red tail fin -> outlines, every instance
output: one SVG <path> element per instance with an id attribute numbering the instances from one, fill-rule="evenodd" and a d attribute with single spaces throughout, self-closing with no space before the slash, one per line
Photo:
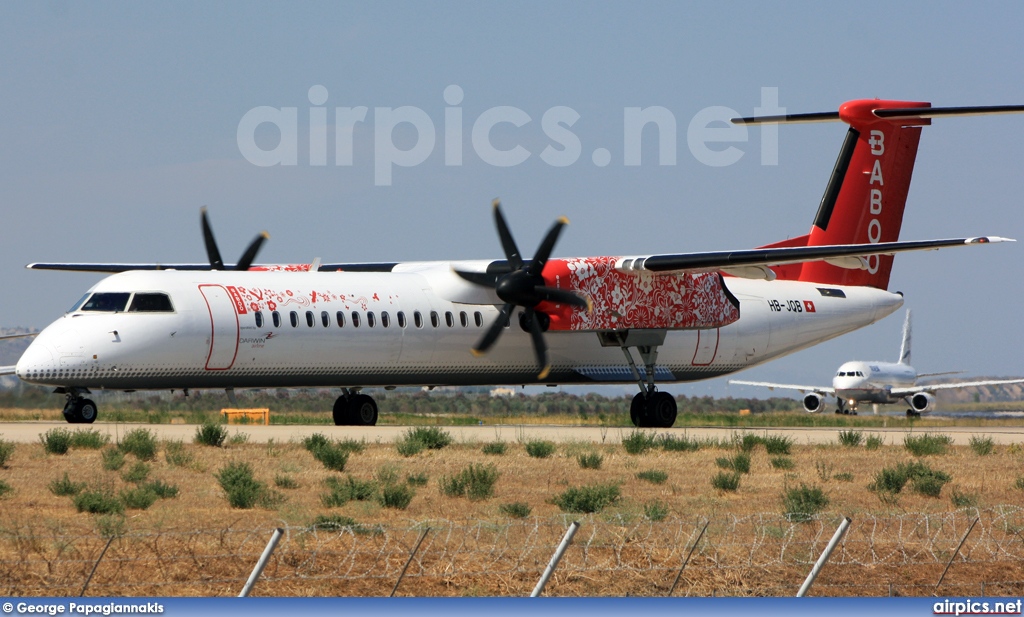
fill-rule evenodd
<path id="1" fill-rule="evenodd" d="M 876 115 L 875 111 L 885 109 L 929 108 L 930 103 L 874 100 L 860 100 L 844 103 L 837 116 L 850 126 L 809 235 L 769 246 L 814 246 L 844 244 L 889 242 L 898 240 L 922 126 L 931 123 L 928 118 L 887 118 Z M 869 259 L 868 270 L 845 269 L 819 261 L 776 268 L 779 278 L 839 285 L 871 286 L 885 290 L 888 284 L 892 265 L 892 256 L 874 256 Z"/>

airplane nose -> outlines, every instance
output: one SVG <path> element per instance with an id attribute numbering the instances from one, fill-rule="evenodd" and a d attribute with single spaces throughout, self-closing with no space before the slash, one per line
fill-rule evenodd
<path id="1" fill-rule="evenodd" d="M 18 361 L 15 370 L 17 376 L 21 379 L 30 381 L 34 378 L 42 377 L 45 372 L 56 369 L 53 353 L 46 344 L 38 340 L 36 340 L 29 346 Z"/>

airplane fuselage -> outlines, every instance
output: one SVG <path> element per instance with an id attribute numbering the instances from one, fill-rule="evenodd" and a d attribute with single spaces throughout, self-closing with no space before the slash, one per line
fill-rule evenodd
<path id="1" fill-rule="evenodd" d="M 854 409 L 858 403 L 891 404 L 902 401 L 905 395 L 895 396 L 891 394 L 891 389 L 912 387 L 916 384 L 917 373 L 909 364 L 871 361 L 851 361 L 843 364 L 838 370 L 832 381 L 836 397 L 847 402 Z"/>
<path id="2" fill-rule="evenodd" d="M 635 346 L 651 340 L 660 347 L 655 374 L 658 383 L 693 381 L 735 372 L 871 324 L 901 307 L 902 295 L 868 287 L 840 287 L 793 281 L 770 281 L 723 277 L 716 274 L 646 276 L 631 274 L 639 291 L 619 287 L 582 290 L 596 297 L 592 314 L 569 307 L 550 306 L 550 375 L 540 381 L 529 335 L 513 318 L 500 343 L 484 357 L 474 357 L 468 350 L 499 314 L 500 301 L 489 291 L 467 285 L 453 273 L 451 262 L 402 263 L 388 272 L 204 271 L 130 271 L 105 278 L 90 290 L 87 300 L 43 330 L 17 364 L 17 376 L 30 383 L 67 388 L 134 390 L 139 389 L 409 386 L 436 385 L 619 383 L 634 381 L 620 343 Z M 460 267 L 486 268 L 486 262 L 459 262 Z M 579 285 L 553 281 L 575 292 Z"/>

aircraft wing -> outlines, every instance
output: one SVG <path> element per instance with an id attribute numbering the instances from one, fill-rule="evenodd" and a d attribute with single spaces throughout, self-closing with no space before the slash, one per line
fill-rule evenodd
<path id="1" fill-rule="evenodd" d="M 16 373 L 16 366 L 0 366 L 0 376 L 15 375 Z"/>
<path id="2" fill-rule="evenodd" d="M 800 391 L 801 393 L 808 392 L 814 392 L 826 395 L 835 395 L 835 389 L 831 387 L 822 387 L 801 385 L 770 383 L 772 382 L 760 382 L 737 380 L 729 380 L 728 384 L 765 387 L 774 390 L 775 388 Z"/>
<path id="3" fill-rule="evenodd" d="M 24 333 L 5 335 L 0 335 L 0 340 L 3 340 L 28 337 L 35 336 L 39 334 L 39 332 L 27 332 L 29 333 Z"/>
<path id="4" fill-rule="evenodd" d="M 866 258 L 873 255 L 887 255 L 909 251 L 932 250 L 951 247 L 1016 241 L 996 236 L 864 244 L 766 248 L 725 251 L 654 255 L 626 258 L 620 260 L 622 270 L 666 273 L 722 271 L 740 277 L 775 279 L 769 266 L 812 261 L 825 260 L 834 265 L 851 269 L 864 269 L 868 267 Z M 211 265 L 198 263 L 182 264 L 74 263 L 52 263 L 38 262 L 26 265 L 28 269 L 108 273 L 114 273 L 135 270 L 211 270 Z M 396 264 L 323 264 L 317 268 L 321 271 L 390 271 Z M 253 269 L 275 268 L 277 266 L 253 265 Z M 225 269 L 233 269 L 232 265 L 225 265 Z"/>
<path id="5" fill-rule="evenodd" d="M 1024 383 L 1024 379 L 1011 379 L 1007 380 L 989 380 L 969 382 L 961 382 L 926 385 L 920 385 L 907 388 L 895 388 L 891 390 L 891 394 L 895 396 L 905 396 L 915 394 L 921 392 L 932 392 L 940 390 L 945 390 L 981 386 L 987 386 Z"/>

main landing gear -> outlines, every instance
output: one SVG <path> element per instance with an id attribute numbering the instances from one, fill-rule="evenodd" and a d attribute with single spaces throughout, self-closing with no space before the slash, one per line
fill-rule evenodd
<path id="1" fill-rule="evenodd" d="M 668 428 L 674 425 L 677 415 L 677 405 L 673 395 L 658 391 L 655 385 L 655 369 L 659 345 L 664 342 L 664 332 L 653 334 L 650 340 L 642 340 L 634 336 L 637 342 L 635 346 L 645 365 L 646 382 L 641 378 L 632 354 L 626 342 L 630 333 L 616 333 L 616 341 L 623 352 L 641 392 L 634 396 L 630 408 L 630 419 L 636 427 L 649 427 Z"/>
<path id="2" fill-rule="evenodd" d="M 97 408 L 95 403 L 91 400 L 83 397 L 79 391 L 66 392 L 67 401 L 63 410 L 63 414 L 67 423 L 82 423 L 91 424 L 96 420 L 97 414 Z"/>
<path id="3" fill-rule="evenodd" d="M 846 408 L 843 399 L 837 399 L 837 407 L 835 411 L 836 414 L 849 415 L 857 415 L 857 412 L 855 408 Z"/>
<path id="4" fill-rule="evenodd" d="M 341 426 L 352 425 L 372 426 L 377 423 L 378 415 L 377 405 L 373 398 L 364 394 L 358 394 L 356 389 L 345 388 L 342 395 L 335 401 L 333 409 L 333 417 L 335 425 Z"/>

